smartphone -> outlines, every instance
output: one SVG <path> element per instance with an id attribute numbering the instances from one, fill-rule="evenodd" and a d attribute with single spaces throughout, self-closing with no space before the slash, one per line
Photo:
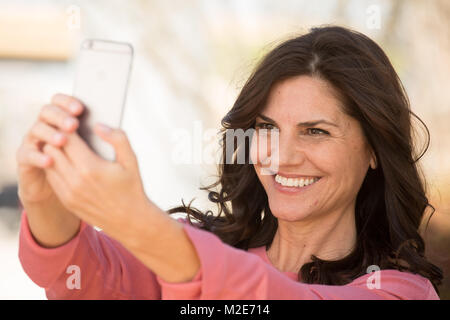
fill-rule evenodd
<path id="1" fill-rule="evenodd" d="M 93 130 L 96 123 L 99 122 L 107 125 L 113 128 L 120 128 L 124 110 L 133 57 L 133 48 L 131 44 L 127 43 L 95 39 L 87 39 L 82 42 L 79 54 L 77 60 L 76 74 L 74 83 L 73 96 L 78 99 L 83 103 L 85 108 L 79 119 L 80 124 L 77 132 L 93 151 L 106 160 L 115 161 L 116 157 L 114 148 L 95 134 Z"/>

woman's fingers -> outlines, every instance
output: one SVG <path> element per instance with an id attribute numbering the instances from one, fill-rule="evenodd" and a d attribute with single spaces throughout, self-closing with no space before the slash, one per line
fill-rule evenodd
<path id="1" fill-rule="evenodd" d="M 56 169 L 56 170 L 61 176 L 65 175 L 69 175 L 68 179 L 71 179 L 70 175 L 74 173 L 74 169 L 72 165 L 72 164 L 63 151 L 63 150 L 57 147 L 53 146 L 49 144 L 45 144 L 43 148 L 43 150 L 44 154 L 49 156 L 54 160 L 52 168 Z"/>
<path id="2" fill-rule="evenodd" d="M 49 156 L 39 151 L 32 148 L 27 148 L 21 147 L 23 148 L 20 148 L 17 154 L 17 161 L 19 165 L 25 165 L 34 166 L 42 168 L 46 168 L 50 166 L 53 162 L 52 158 Z"/>
<path id="3" fill-rule="evenodd" d="M 53 96 L 51 102 L 52 100 L 52 104 L 62 107 L 67 112 L 76 116 L 80 115 L 82 110 L 83 110 L 83 105 L 80 101 L 75 98 L 74 97 L 63 94 L 58 93 Z"/>
<path id="4" fill-rule="evenodd" d="M 57 94 L 52 97 L 52 104 L 48 104 L 41 108 L 38 119 L 32 128 L 25 137 L 24 142 L 28 147 L 33 147 L 38 150 L 42 149 L 43 144 L 48 143 L 58 146 L 63 145 L 65 140 L 63 133 L 58 134 L 57 130 L 69 133 L 75 132 L 79 125 L 79 121 L 77 117 L 83 110 L 83 106 L 80 101 L 73 97 L 62 94 Z"/>
<path id="5" fill-rule="evenodd" d="M 80 167 L 79 169 L 84 169 L 88 168 L 97 167 L 103 163 L 101 158 L 98 157 L 81 137 L 76 133 L 74 133 L 67 136 L 68 141 L 64 147 L 64 150 L 69 160 Z M 108 163 L 105 160 L 104 163 Z"/>
<path id="6" fill-rule="evenodd" d="M 39 116 L 40 121 L 44 122 L 59 129 L 67 132 L 71 132 L 75 131 L 78 127 L 79 123 L 78 119 L 60 107 L 59 106 L 50 104 L 43 107 Z"/>
<path id="7" fill-rule="evenodd" d="M 66 135 L 62 132 L 61 132 L 49 125 L 39 120 L 32 128 L 30 131 L 30 136 L 34 139 L 33 143 L 36 143 L 36 140 L 39 141 L 59 147 L 64 145 L 67 140 Z"/>

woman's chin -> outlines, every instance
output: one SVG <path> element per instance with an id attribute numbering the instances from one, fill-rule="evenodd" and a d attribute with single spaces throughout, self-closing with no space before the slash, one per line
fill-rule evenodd
<path id="1" fill-rule="evenodd" d="M 291 222 L 304 220 L 311 216 L 312 214 L 313 213 L 305 208 L 297 207 L 290 205 L 288 207 L 282 205 L 278 206 L 270 206 L 271 211 L 275 218 Z"/>

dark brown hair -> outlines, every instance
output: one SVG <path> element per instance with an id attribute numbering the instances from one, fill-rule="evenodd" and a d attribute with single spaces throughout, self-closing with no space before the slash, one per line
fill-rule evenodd
<path id="1" fill-rule="evenodd" d="M 344 112 L 359 122 L 368 141 L 375 153 L 378 165 L 376 169 L 369 169 L 357 196 L 355 214 L 357 237 L 356 247 L 350 254 L 338 261 L 326 261 L 312 255 L 312 261 L 303 265 L 299 271 L 299 278 L 304 283 L 343 285 L 365 274 L 368 266 L 376 265 L 381 269 L 395 269 L 419 274 L 431 281 L 436 290 L 442 279 L 442 270 L 425 259 L 425 243 L 419 233 L 419 227 L 427 207 L 434 209 L 430 204 L 426 195 L 425 184 L 418 162 L 429 147 L 429 133 L 427 127 L 411 110 L 407 95 L 399 78 L 383 50 L 373 41 L 361 33 L 337 26 L 326 26 L 312 29 L 309 33 L 285 41 L 269 52 L 258 65 L 245 84 L 231 109 L 222 120 L 222 160 L 226 158 L 226 129 L 248 129 L 254 127 L 256 117 L 265 106 L 271 88 L 280 81 L 294 76 L 307 75 L 323 79 L 331 84 L 342 98 Z M 214 184 L 200 189 L 208 191 L 208 199 L 218 205 L 218 214 L 214 215 L 210 210 L 204 213 L 182 202 L 182 206 L 170 209 L 167 213 L 184 212 L 191 224 L 190 216 L 199 222 L 199 227 L 215 234 L 225 243 L 244 250 L 262 246 L 270 247 L 278 225 L 277 220 L 270 211 L 267 195 L 256 174 L 253 164 L 249 163 L 248 145 L 245 139 L 246 164 L 221 163 L 218 168 L 219 178 Z M 421 154 L 415 158 L 414 132 L 412 123 L 413 117 L 420 121 L 426 130 L 427 143 Z M 244 147 L 237 145 L 235 149 Z"/>

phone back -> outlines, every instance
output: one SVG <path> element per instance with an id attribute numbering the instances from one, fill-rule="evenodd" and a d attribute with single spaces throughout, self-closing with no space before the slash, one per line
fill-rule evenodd
<path id="1" fill-rule="evenodd" d="M 80 124 L 78 133 L 97 154 L 107 160 L 115 161 L 115 153 L 113 147 L 104 141 L 94 133 L 93 129 L 96 123 L 103 123 L 114 128 L 120 128 L 123 114 L 133 55 L 133 50 L 131 44 L 102 40 L 90 39 L 83 41 L 78 59 L 73 95 L 83 103 L 86 108 L 80 117 Z"/>

